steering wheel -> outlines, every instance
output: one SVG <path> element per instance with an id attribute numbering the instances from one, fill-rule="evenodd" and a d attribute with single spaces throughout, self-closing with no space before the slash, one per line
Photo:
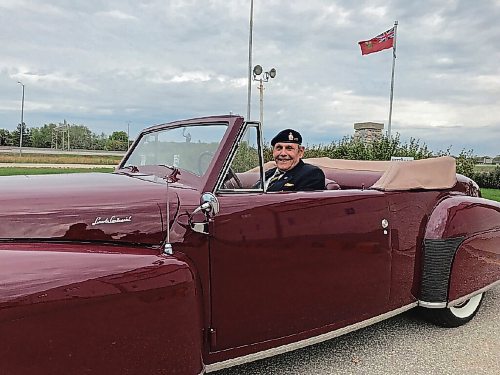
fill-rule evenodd
<path id="1" fill-rule="evenodd" d="M 237 175 L 231 167 L 229 167 L 228 171 L 225 177 L 223 185 L 226 188 L 235 188 L 227 185 L 233 185 L 228 183 L 231 182 L 229 181 L 233 180 L 235 185 L 237 186 L 235 187 L 242 190 L 243 186 L 240 180 Z"/>

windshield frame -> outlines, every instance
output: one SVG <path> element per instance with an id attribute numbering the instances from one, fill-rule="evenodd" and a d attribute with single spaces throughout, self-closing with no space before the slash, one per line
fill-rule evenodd
<path id="1" fill-rule="evenodd" d="M 225 160 L 230 150 L 236 136 L 243 123 L 243 117 L 234 115 L 223 115 L 185 120 L 162 124 L 149 127 L 140 132 L 136 139 L 122 160 L 116 168 L 115 173 L 126 173 L 132 176 L 137 175 L 152 174 L 164 178 L 171 174 L 171 170 L 165 166 L 156 165 L 138 166 L 138 171 L 134 172 L 128 171 L 129 167 L 125 167 L 130 157 L 136 149 L 144 137 L 158 131 L 193 126 L 200 126 L 219 125 L 227 127 L 211 160 L 204 174 L 200 176 L 185 170 L 181 170 L 180 179 L 180 183 L 186 185 L 190 185 L 195 188 L 204 191 L 213 191 L 215 183 Z"/>

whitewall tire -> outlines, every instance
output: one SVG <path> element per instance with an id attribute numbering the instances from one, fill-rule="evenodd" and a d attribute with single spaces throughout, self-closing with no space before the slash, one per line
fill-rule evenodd
<path id="1" fill-rule="evenodd" d="M 424 314 L 427 319 L 438 325 L 444 327 L 458 327 L 470 321 L 475 316 L 479 309 L 485 293 L 481 293 L 474 296 L 462 303 L 451 307 L 439 309 L 425 309 Z"/>

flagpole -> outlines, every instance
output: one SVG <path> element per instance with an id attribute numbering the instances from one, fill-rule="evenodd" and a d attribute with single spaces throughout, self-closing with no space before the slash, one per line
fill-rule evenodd
<path id="1" fill-rule="evenodd" d="M 391 136 L 392 114 L 393 101 L 394 83 L 395 68 L 396 54 L 397 32 L 398 21 L 396 20 L 394 24 L 394 33 L 393 54 L 392 70 L 391 79 L 390 100 L 390 107 L 388 125 L 388 130 L 387 135 L 389 139 Z"/>
<path id="2" fill-rule="evenodd" d="M 252 49 L 253 27 L 253 0 L 251 0 L 250 12 L 249 35 L 249 40 L 248 63 L 248 82 L 247 105 L 247 114 L 246 121 L 250 121 L 251 103 L 251 98 L 252 76 Z"/>

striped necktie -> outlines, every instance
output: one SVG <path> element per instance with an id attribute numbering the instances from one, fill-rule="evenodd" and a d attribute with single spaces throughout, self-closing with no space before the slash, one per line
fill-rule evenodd
<path id="1" fill-rule="evenodd" d="M 285 173 L 285 171 L 282 171 L 278 169 L 276 169 L 275 173 L 269 178 L 266 184 L 266 189 L 275 182 L 279 180 Z"/>

